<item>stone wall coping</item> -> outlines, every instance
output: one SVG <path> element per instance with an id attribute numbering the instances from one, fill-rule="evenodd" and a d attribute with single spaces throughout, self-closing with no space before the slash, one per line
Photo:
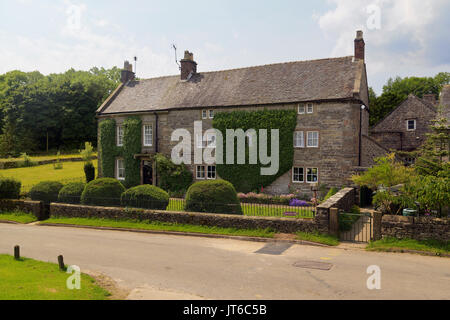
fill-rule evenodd
<path id="1" fill-rule="evenodd" d="M 408 216 L 388 215 L 383 215 L 382 220 L 384 222 L 400 223 L 421 224 L 428 224 L 432 223 L 441 224 L 450 224 L 450 219 L 448 218 L 426 217 L 427 216 L 417 217 Z"/>
<path id="2" fill-rule="evenodd" d="M 341 199 L 347 195 L 349 193 L 354 191 L 356 189 L 352 188 L 345 188 L 339 191 L 334 195 L 324 202 L 318 206 L 318 208 L 323 209 L 329 209 L 335 207 Z"/>

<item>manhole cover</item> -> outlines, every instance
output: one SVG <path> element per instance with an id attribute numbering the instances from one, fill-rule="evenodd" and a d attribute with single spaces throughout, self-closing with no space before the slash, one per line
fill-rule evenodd
<path id="1" fill-rule="evenodd" d="M 275 255 L 280 255 L 292 246 L 292 244 L 290 243 L 269 243 L 264 246 L 264 247 L 254 253 L 260 254 Z"/>
<path id="2" fill-rule="evenodd" d="M 328 263 L 312 261 L 308 261 L 304 260 L 306 261 L 299 261 L 295 263 L 294 262 L 294 267 L 296 267 L 310 269 L 324 270 L 326 271 L 330 270 L 333 266 L 332 264 Z"/>

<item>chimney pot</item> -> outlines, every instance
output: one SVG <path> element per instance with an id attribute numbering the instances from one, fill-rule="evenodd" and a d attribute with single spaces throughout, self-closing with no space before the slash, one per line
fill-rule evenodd
<path id="1" fill-rule="evenodd" d="M 363 31 L 359 30 L 357 33 L 355 41 L 355 56 L 354 54 L 355 59 L 360 60 L 365 60 L 365 44 L 363 36 Z"/>
<path id="2" fill-rule="evenodd" d="M 121 82 L 124 84 L 130 81 L 135 79 L 135 74 L 133 71 L 132 63 L 131 65 L 129 62 L 130 61 L 125 61 L 123 70 L 121 72 Z"/>
<path id="3" fill-rule="evenodd" d="M 184 59 L 182 60 L 181 61 L 181 80 L 188 80 L 189 76 L 191 76 L 197 73 L 197 64 L 194 60 L 194 54 L 188 51 L 185 51 Z"/>

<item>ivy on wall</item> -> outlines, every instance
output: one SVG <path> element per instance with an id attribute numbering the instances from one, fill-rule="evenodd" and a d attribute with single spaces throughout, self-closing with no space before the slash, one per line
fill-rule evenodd
<path id="1" fill-rule="evenodd" d="M 258 156 L 258 163 L 253 165 L 249 164 L 248 145 L 246 141 L 246 164 L 237 164 L 237 139 L 235 139 L 235 160 L 233 165 L 221 164 L 217 165 L 217 172 L 220 177 L 232 183 L 238 192 L 247 192 L 259 190 L 263 187 L 267 187 L 291 169 L 293 165 L 294 150 L 293 143 L 293 137 L 297 122 L 297 115 L 296 110 L 266 110 L 259 111 L 242 111 L 224 112 L 216 114 L 212 126 L 222 132 L 224 143 L 224 154 L 226 154 L 226 129 L 242 129 L 246 131 L 249 129 L 255 129 L 257 134 L 259 151 L 259 129 L 268 129 L 268 152 L 270 155 L 271 145 L 271 136 L 270 129 L 279 129 L 279 143 L 280 161 L 278 174 L 274 175 L 266 176 L 261 175 L 261 167 L 267 167 L 261 164 Z M 226 163 L 226 158 L 223 162 Z"/>
<path id="2" fill-rule="evenodd" d="M 142 133 L 142 121 L 137 117 L 129 117 L 123 122 L 124 135 L 123 140 L 124 142 L 123 147 L 118 147 L 116 140 L 116 121 L 113 119 L 108 119 L 99 123 L 99 142 L 100 162 L 102 170 L 102 177 L 115 178 L 115 170 L 116 160 L 119 156 L 124 159 L 126 181 L 125 179 L 125 186 L 129 188 L 140 184 L 140 163 L 139 159 L 135 159 L 133 155 L 141 153 Z"/>
<path id="3" fill-rule="evenodd" d="M 186 191 L 193 182 L 193 178 L 192 174 L 188 169 L 184 163 L 180 165 L 175 165 L 169 158 L 162 154 L 156 154 L 155 158 L 157 171 L 158 175 L 158 186 L 164 190 L 172 192 L 179 192 Z"/>

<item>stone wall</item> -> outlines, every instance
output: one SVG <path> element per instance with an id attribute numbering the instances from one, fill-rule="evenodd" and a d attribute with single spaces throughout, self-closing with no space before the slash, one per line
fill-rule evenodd
<path id="1" fill-rule="evenodd" d="M 0 211 L 20 211 L 33 214 L 40 220 L 44 220 L 48 218 L 48 212 L 42 202 L 38 201 L 11 200 L 0 200 Z"/>
<path id="2" fill-rule="evenodd" d="M 353 188 L 344 188 L 337 193 L 326 201 L 320 204 L 318 207 L 319 210 L 329 212 L 329 209 L 336 208 L 340 210 L 349 212 L 356 203 L 356 190 Z"/>
<path id="3" fill-rule="evenodd" d="M 52 203 L 50 206 L 50 217 L 57 217 L 100 218 L 121 220 L 122 219 L 133 219 L 196 225 L 210 226 L 227 228 L 250 229 L 254 229 L 258 228 L 263 229 L 270 228 L 281 233 L 294 233 L 298 231 L 311 232 L 317 231 L 322 232 L 326 232 L 328 228 L 321 219 L 295 219 L 271 217 L 257 217 L 199 213 L 172 212 L 153 210 L 133 210 L 122 208 L 113 208 L 73 205 Z"/>
<path id="4" fill-rule="evenodd" d="M 362 137 L 362 143 L 361 166 L 364 167 L 370 167 L 374 165 L 375 163 L 374 159 L 380 157 L 386 156 L 389 152 L 386 148 L 381 145 L 375 140 L 368 136 L 364 135 Z"/>
<path id="5" fill-rule="evenodd" d="M 384 215 L 381 224 L 381 232 L 383 237 L 392 237 L 400 239 L 406 238 L 419 240 L 434 239 L 445 241 L 450 241 L 450 219 L 445 219 L 426 217 L 408 217 L 388 215 Z"/>

